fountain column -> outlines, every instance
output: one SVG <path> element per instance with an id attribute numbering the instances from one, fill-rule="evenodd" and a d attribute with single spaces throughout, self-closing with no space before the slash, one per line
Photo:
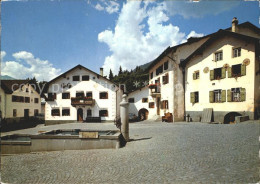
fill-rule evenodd
<path id="1" fill-rule="evenodd" d="M 129 139 L 129 104 L 126 100 L 127 95 L 125 93 L 122 98 L 123 98 L 121 103 L 120 104 L 120 116 L 122 125 L 121 126 L 121 132 L 126 142 L 127 141 L 128 143 Z"/>

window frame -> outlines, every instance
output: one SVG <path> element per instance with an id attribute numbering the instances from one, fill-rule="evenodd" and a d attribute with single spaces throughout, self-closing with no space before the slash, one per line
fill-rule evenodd
<path id="1" fill-rule="evenodd" d="M 89 75 L 82 75 L 82 81 L 89 81 L 90 77 Z"/>
<path id="2" fill-rule="evenodd" d="M 242 51 L 241 47 L 235 47 L 233 48 L 232 49 L 232 57 L 235 58 L 242 56 L 241 55 L 241 49 Z M 236 51 L 238 51 L 237 55 L 236 56 Z"/>
<path id="3" fill-rule="evenodd" d="M 34 103 L 38 104 L 39 102 L 39 98 L 34 98 Z"/>
<path id="4" fill-rule="evenodd" d="M 62 94 L 62 99 L 70 99 L 70 92 L 65 92 L 63 93 Z M 67 96 L 66 97 L 66 95 L 67 95 Z"/>
<path id="5" fill-rule="evenodd" d="M 215 62 L 220 61 L 224 60 L 223 59 L 223 51 L 221 50 L 222 51 L 218 51 L 214 53 L 214 60 Z M 220 59 L 218 55 L 220 54 Z"/>
<path id="6" fill-rule="evenodd" d="M 51 116 L 60 116 L 60 109 L 56 108 L 52 108 L 54 109 L 51 109 Z M 58 113 L 54 113 L 55 109 L 57 112 Z"/>
<path id="7" fill-rule="evenodd" d="M 72 81 L 80 81 L 80 75 L 74 75 L 76 76 L 72 76 Z"/>
<path id="8" fill-rule="evenodd" d="M 70 108 L 63 108 L 62 110 L 62 114 L 60 115 L 65 116 L 70 116 Z M 67 114 L 64 112 L 68 111 L 68 113 Z"/>
<path id="9" fill-rule="evenodd" d="M 142 98 L 142 103 L 148 103 L 148 98 L 144 97 L 146 98 Z"/>
<path id="10" fill-rule="evenodd" d="M 155 108 L 155 103 L 153 102 L 149 102 L 149 108 Z"/>
<path id="11" fill-rule="evenodd" d="M 99 99 L 108 99 L 108 92 L 100 92 L 99 95 Z M 105 97 L 102 97 L 103 94 L 105 94 Z"/>
<path id="12" fill-rule="evenodd" d="M 106 109 L 103 109 L 99 110 L 99 117 L 108 117 L 109 115 L 108 114 L 108 110 Z M 106 111 L 106 114 L 101 114 L 102 111 Z"/>

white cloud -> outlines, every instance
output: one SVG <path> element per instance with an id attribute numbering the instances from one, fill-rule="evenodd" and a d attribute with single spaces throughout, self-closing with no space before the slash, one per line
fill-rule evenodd
<path id="1" fill-rule="evenodd" d="M 1 51 L 1 61 L 3 61 L 3 59 L 6 55 L 6 52 L 5 51 Z"/>
<path id="2" fill-rule="evenodd" d="M 101 6 L 98 2 L 95 7 L 95 9 L 99 10 L 100 11 L 104 10 L 104 8 L 105 7 Z"/>
<path id="3" fill-rule="evenodd" d="M 61 70 L 59 69 L 54 68 L 52 64 L 47 60 L 42 60 L 38 58 L 35 58 L 33 54 L 29 52 L 23 51 L 15 53 L 14 52 L 13 56 L 15 59 L 15 61 L 6 61 L 2 62 L 1 69 L 2 75 L 8 75 L 15 78 L 20 79 L 22 79 L 36 77 L 36 79 L 40 81 L 43 80 L 47 80 L 47 81 L 55 77 L 61 73 Z"/>
<path id="4" fill-rule="evenodd" d="M 191 37 L 201 37 L 205 35 L 201 33 L 197 33 L 194 31 L 192 31 L 188 34 L 187 39 Z"/>
<path id="5" fill-rule="evenodd" d="M 179 1 L 175 0 L 177 1 L 165 1 L 167 9 L 169 13 L 169 14 L 174 15 L 178 14 L 184 17 L 185 18 L 189 18 L 193 17 L 198 18 L 202 17 L 206 15 L 218 15 L 218 14 L 228 10 L 238 5 L 239 5 L 240 1 L 238 0 L 228 1 L 224 0 L 214 1 L 205 0 L 201 0 L 198 2 L 192 2 L 188 0 L 184 1 Z"/>
<path id="6" fill-rule="evenodd" d="M 101 0 L 94 6 L 95 8 L 96 9 L 100 11 L 105 11 L 110 14 L 118 12 L 119 10 L 120 4 L 115 1 L 111 0 L 107 1 L 103 0 Z"/>
<path id="7" fill-rule="evenodd" d="M 173 46 L 180 43 L 186 39 L 185 33 L 182 33 L 177 26 L 175 26 L 168 22 L 169 18 L 166 13 L 166 6 L 165 2 L 160 3 L 135 1 L 128 1 L 122 8 L 115 27 L 113 30 L 108 29 L 98 34 L 98 41 L 107 44 L 112 54 L 106 57 L 103 66 L 105 73 L 107 76 L 110 68 L 116 75 L 121 64 L 123 69 L 132 69 L 139 65 L 141 65 L 153 60 L 164 50 L 169 46 Z M 198 35 L 194 32 L 191 32 L 190 35 Z"/>

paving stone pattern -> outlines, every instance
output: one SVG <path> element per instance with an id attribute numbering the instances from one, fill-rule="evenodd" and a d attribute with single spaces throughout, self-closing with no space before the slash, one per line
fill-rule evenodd
<path id="1" fill-rule="evenodd" d="M 42 152 L 36 153 L 6 156 L 2 156 L 1 161 L 1 173 L 2 181 L 8 183 L 38 183 L 42 184 L 71 183 L 139 183 L 241 183 L 255 183 L 260 181 L 259 176 L 259 130 L 260 122 L 247 122 L 239 124 L 226 125 L 220 124 L 184 123 L 169 123 L 151 122 L 148 121 L 144 122 L 130 124 L 130 137 L 132 141 L 127 143 L 126 147 L 119 149 L 109 149 L 70 151 Z M 83 124 L 76 124 L 73 126 L 82 127 L 87 126 L 97 130 L 101 126 L 108 128 L 115 126 L 111 124 L 104 125 L 100 124 L 89 125 Z M 40 128 L 51 129 L 56 126 L 49 126 Z M 68 127 L 73 125 L 62 125 Z M 33 128 L 29 131 L 33 132 Z"/>

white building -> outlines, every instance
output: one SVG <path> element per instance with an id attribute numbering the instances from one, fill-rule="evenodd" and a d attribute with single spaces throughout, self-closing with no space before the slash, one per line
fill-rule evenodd
<path id="1" fill-rule="evenodd" d="M 63 123 L 77 121 L 85 121 L 86 119 L 101 118 L 102 121 L 113 121 L 119 114 L 119 103 L 121 102 L 122 94 L 122 90 L 119 89 L 118 86 L 103 76 L 103 71 L 102 67 L 100 75 L 78 64 L 77 66 L 62 74 L 49 82 L 46 96 L 45 115 L 45 120 L 46 124 L 50 124 Z"/>
<path id="2" fill-rule="evenodd" d="M 128 94 L 129 109 L 129 113 L 135 114 L 135 115 L 139 117 L 139 119 L 142 119 L 142 117 L 145 119 L 153 119 L 156 114 L 156 112 L 153 100 L 151 96 L 149 96 L 149 90 L 148 86 L 146 86 L 132 92 Z"/>
<path id="3" fill-rule="evenodd" d="M 260 106 L 260 97 L 259 88 L 260 80 L 259 47 L 260 39 L 260 29 L 253 28 L 250 25 L 245 33 L 242 28 L 238 29 L 236 23 L 232 31 L 224 30 L 219 31 L 203 44 L 191 55 L 180 64 L 185 70 L 185 110 L 186 114 L 189 114 L 193 121 L 199 121 L 203 116 L 203 109 L 213 109 L 212 121 L 224 123 L 235 122 L 235 116 L 249 116 L 250 119 L 255 119 L 259 118 Z M 244 35 L 246 33 L 251 36 Z M 238 31 L 242 31 L 242 34 Z"/>
<path id="4" fill-rule="evenodd" d="M 0 97 L 0 101 L 1 105 L 0 106 L 1 116 L 7 123 L 14 122 L 19 122 L 21 118 L 27 118 L 38 115 L 39 114 L 41 109 L 40 96 L 38 92 L 29 84 L 27 80 L 1 80 Z"/>

